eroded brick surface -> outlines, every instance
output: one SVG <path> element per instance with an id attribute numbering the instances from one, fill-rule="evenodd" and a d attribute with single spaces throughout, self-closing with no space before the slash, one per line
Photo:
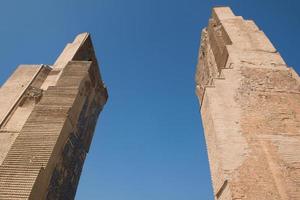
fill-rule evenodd
<path id="1" fill-rule="evenodd" d="M 281 199 L 285 200 L 289 199 L 294 200 L 300 199 L 300 79 L 293 69 L 289 68 L 271 43 L 261 30 L 250 20 L 245 20 L 239 16 L 235 16 L 228 7 L 216 7 L 213 11 L 208 27 L 202 31 L 201 45 L 199 53 L 199 60 L 196 73 L 196 92 L 199 99 L 208 152 L 215 198 L 225 200 L 241 199 L 254 200 L 261 199 L 272 200 Z"/>

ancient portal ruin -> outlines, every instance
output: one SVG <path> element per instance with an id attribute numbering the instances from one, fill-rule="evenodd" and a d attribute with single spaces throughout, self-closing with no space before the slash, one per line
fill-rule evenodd
<path id="1" fill-rule="evenodd" d="M 43 65 L 20 65 L 0 89 L 0 200 L 19 200 L 23 199 L 38 200 L 46 199 L 51 200 L 57 199 L 70 200 L 74 198 L 80 175 L 85 158 L 90 146 L 97 118 L 108 98 L 107 91 L 102 81 L 92 43 L 89 34 L 84 33 L 77 36 L 74 42 L 67 45 L 53 66 Z"/>
<path id="2" fill-rule="evenodd" d="M 215 199 L 220 200 L 296 200 L 300 200 L 300 78 L 292 68 L 288 67 L 280 55 L 266 36 L 256 25 L 252 20 L 246 20 L 239 16 L 235 16 L 229 7 L 217 7 L 212 10 L 212 14 L 207 27 L 202 32 L 200 49 L 196 75 L 196 92 L 199 100 L 207 147 Z"/>

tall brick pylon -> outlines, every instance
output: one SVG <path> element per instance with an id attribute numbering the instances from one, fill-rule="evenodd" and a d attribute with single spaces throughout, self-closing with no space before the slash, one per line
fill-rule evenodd
<path id="1" fill-rule="evenodd" d="M 199 99 L 207 147 L 215 200 L 300 200 L 300 80 L 298 75 L 292 68 L 288 67 L 280 55 L 266 36 L 251 20 L 246 20 L 239 16 L 235 16 L 229 7 L 217 7 L 212 9 L 212 14 L 207 27 L 202 31 L 200 51 L 196 74 L 196 93 Z"/>
<path id="2" fill-rule="evenodd" d="M 90 146 L 98 116 L 108 97 L 106 89 L 101 78 L 97 61 L 90 36 L 87 32 L 77 36 L 73 43 L 67 45 L 53 66 L 43 65 L 20 65 L 0 89 L 0 200 L 70 200 L 74 198 L 80 175 L 85 158 Z"/>

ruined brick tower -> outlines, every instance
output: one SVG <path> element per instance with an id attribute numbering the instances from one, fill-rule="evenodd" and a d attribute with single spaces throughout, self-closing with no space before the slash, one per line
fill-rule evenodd
<path id="1" fill-rule="evenodd" d="M 48 199 L 53 200 L 59 199 L 70 200 L 74 198 L 82 167 L 91 142 L 98 115 L 106 102 L 108 96 L 100 75 L 98 65 L 89 34 L 84 33 L 77 36 L 73 43 L 68 44 L 53 66 L 41 65 L 21 65 L 17 69 L 0 89 L 0 200 L 19 200 L 23 199 L 38 200 Z"/>
<path id="2" fill-rule="evenodd" d="M 207 27 L 202 32 L 200 49 L 196 75 L 196 92 L 199 99 L 209 159 L 215 199 L 222 200 L 244 199 L 249 200 L 300 200 L 300 78 L 293 69 L 288 67 L 280 55 L 262 31 L 250 20 L 245 20 L 239 16 L 235 16 L 229 7 L 215 7 Z"/>

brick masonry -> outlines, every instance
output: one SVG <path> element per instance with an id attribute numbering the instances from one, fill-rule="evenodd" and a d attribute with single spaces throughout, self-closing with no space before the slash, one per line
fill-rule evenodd
<path id="1" fill-rule="evenodd" d="M 88 33 L 84 33 L 77 36 L 73 43 L 68 44 L 53 66 L 41 65 L 21 65 L 17 69 L 0 89 L 0 177 L 0 199 L 7 200 L 27 199 L 34 200 L 46 199 L 51 200 L 58 199 L 69 200 L 74 199 L 75 194 L 84 161 L 90 146 L 97 119 L 108 98 L 107 91 L 102 81 L 92 43 Z"/>
<path id="2" fill-rule="evenodd" d="M 292 68 L 288 67 L 280 55 L 266 36 L 256 25 L 252 20 L 246 20 L 239 16 L 235 16 L 229 7 L 217 7 L 212 9 L 212 14 L 207 27 L 202 32 L 196 76 L 196 93 L 199 100 L 207 147 L 215 199 L 222 200 L 244 199 L 251 200 L 295 200 L 300 199 L 300 79 L 298 75 Z"/>

